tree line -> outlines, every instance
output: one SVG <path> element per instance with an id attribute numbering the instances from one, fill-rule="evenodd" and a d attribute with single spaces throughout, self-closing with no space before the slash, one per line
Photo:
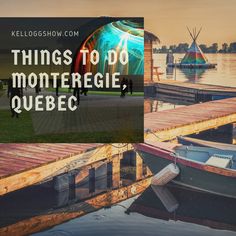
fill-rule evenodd
<path id="1" fill-rule="evenodd" d="M 212 45 L 208 46 L 205 44 L 200 44 L 199 46 L 203 52 L 204 53 L 236 53 L 236 42 L 229 43 L 231 44 L 223 43 L 220 48 L 218 44 L 219 43 L 213 43 Z M 170 51 L 174 53 L 186 53 L 189 47 L 189 44 L 187 43 L 180 43 L 177 45 L 171 45 L 168 47 L 164 45 L 160 48 L 154 48 L 153 51 L 155 53 L 166 53 Z"/>

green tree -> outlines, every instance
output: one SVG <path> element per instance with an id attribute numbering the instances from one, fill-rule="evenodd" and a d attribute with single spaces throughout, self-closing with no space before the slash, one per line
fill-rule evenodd
<path id="1" fill-rule="evenodd" d="M 167 53 L 168 51 L 167 46 L 163 45 L 161 48 L 161 52 L 163 53 Z"/>
<path id="2" fill-rule="evenodd" d="M 212 49 L 212 53 L 217 53 L 218 51 L 218 44 L 217 43 L 213 43 L 211 47 Z"/>
<path id="3" fill-rule="evenodd" d="M 176 51 L 176 45 L 170 45 L 169 50 L 171 50 L 174 54 Z"/>
<path id="4" fill-rule="evenodd" d="M 204 53 L 207 53 L 208 52 L 208 48 L 206 44 L 200 44 L 199 46 Z"/>
<path id="5" fill-rule="evenodd" d="M 227 43 L 223 43 L 222 46 L 221 52 L 226 53 L 228 52 L 228 49 L 229 47 Z"/>
<path id="6" fill-rule="evenodd" d="M 234 53 L 236 53 L 236 42 L 232 42 L 234 43 L 230 43 L 229 50 L 229 52 Z"/>
<path id="7" fill-rule="evenodd" d="M 175 51 L 176 49 L 176 52 L 180 53 L 184 53 L 187 52 L 189 45 L 186 43 L 181 43 L 176 47 Z"/>

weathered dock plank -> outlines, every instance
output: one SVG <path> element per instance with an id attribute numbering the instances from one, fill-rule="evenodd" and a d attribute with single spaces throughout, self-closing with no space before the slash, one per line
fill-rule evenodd
<path id="1" fill-rule="evenodd" d="M 236 98 L 229 98 L 227 99 L 219 100 L 192 105 L 184 107 L 180 107 L 175 109 L 145 114 L 144 119 L 144 126 L 146 131 L 145 139 L 149 140 L 153 140 L 164 141 L 175 139 L 178 135 L 187 135 L 201 132 L 202 131 L 207 130 L 235 122 L 236 122 Z M 154 132 L 157 136 L 157 137 L 153 134 Z"/>
<path id="2" fill-rule="evenodd" d="M 109 144 L 0 144 L 0 195 L 2 195 L 43 181 L 48 178 L 51 178 L 62 173 L 106 159 L 125 151 L 133 149 L 131 144 L 124 145 L 119 148 Z"/>

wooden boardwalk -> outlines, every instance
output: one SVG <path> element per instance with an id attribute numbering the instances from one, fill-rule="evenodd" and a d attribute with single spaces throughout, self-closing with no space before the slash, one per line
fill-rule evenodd
<path id="1" fill-rule="evenodd" d="M 212 100 L 225 98 L 230 97 L 236 97 L 236 87 L 230 87 L 215 85 L 202 84 L 196 83 L 197 84 L 192 83 L 184 82 L 173 80 L 159 80 L 155 85 L 157 94 L 162 96 L 171 97 L 181 100 L 187 101 L 192 103 L 208 101 Z"/>
<path id="2" fill-rule="evenodd" d="M 164 111 L 149 113 L 145 114 L 144 118 L 145 136 L 145 140 L 152 140 L 165 141 L 174 139 L 180 135 L 187 135 L 192 134 L 211 129 L 228 124 L 236 122 L 236 98 L 229 98 L 227 99 L 219 100 L 192 105 Z"/>
<path id="3" fill-rule="evenodd" d="M 69 171 L 78 168 L 92 164 L 102 160 L 108 159 L 115 155 L 116 155 L 125 150 L 126 151 L 132 149 L 132 145 L 122 146 L 121 148 L 117 148 L 109 144 L 0 144 L 0 196 L 13 191 L 44 181 L 44 180 Z"/>

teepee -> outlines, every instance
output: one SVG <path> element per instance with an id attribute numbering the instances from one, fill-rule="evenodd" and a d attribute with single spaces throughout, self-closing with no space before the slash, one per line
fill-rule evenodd
<path id="1" fill-rule="evenodd" d="M 207 59 L 204 55 L 199 46 L 198 46 L 196 41 L 201 31 L 201 29 L 197 32 L 196 28 L 192 30 L 192 32 L 187 28 L 190 35 L 193 40 L 193 41 L 187 52 L 184 57 L 181 61 L 180 65 L 184 66 L 185 65 L 193 65 L 191 66 L 198 65 L 204 65 L 208 63 Z"/>

